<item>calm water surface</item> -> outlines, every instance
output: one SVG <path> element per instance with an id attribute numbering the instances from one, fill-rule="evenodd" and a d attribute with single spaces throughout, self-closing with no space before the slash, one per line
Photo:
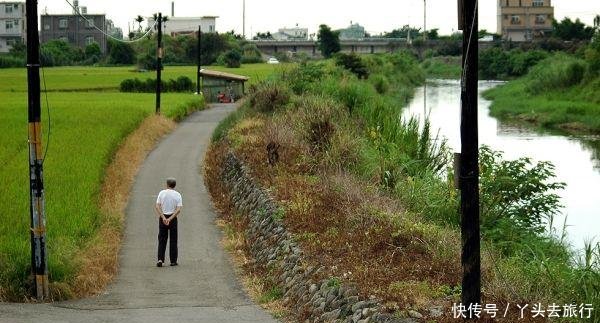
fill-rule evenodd
<path id="1" fill-rule="evenodd" d="M 478 112 L 480 145 L 489 145 L 492 149 L 503 151 L 505 159 L 514 159 L 527 156 L 534 161 L 551 161 L 556 167 L 557 180 L 567 183 L 566 188 L 559 192 L 564 208 L 560 217 L 554 220 L 554 227 L 561 233 L 566 219 L 566 231 L 570 242 L 577 249 L 582 248 L 585 241 L 592 239 L 597 242 L 600 237 L 600 137 L 573 137 L 550 134 L 541 134 L 522 127 L 502 123 L 489 115 L 490 102 L 480 96 Z M 458 81 L 435 80 L 429 82 L 427 86 L 418 89 L 413 100 L 404 112 L 404 116 L 415 115 L 421 119 L 428 114 L 433 130 L 439 129 L 439 133 L 447 138 L 449 146 L 456 152 L 460 152 L 460 86 Z M 502 83 L 496 82 L 482 81 L 478 84 L 480 93 Z"/>

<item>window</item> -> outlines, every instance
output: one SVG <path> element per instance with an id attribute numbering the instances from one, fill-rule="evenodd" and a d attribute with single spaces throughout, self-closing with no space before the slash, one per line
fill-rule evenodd
<path id="1" fill-rule="evenodd" d="M 86 46 L 87 45 L 89 45 L 94 43 L 95 41 L 94 37 L 92 36 L 87 36 L 85 39 Z"/>
<path id="2" fill-rule="evenodd" d="M 504 16 L 504 20 L 508 20 L 509 18 L 507 17 L 509 17 L 506 13 Z"/>
<path id="3" fill-rule="evenodd" d="M 16 44 L 16 40 L 14 39 L 7 39 L 6 43 L 8 47 L 9 46 L 14 46 Z"/>
<path id="4" fill-rule="evenodd" d="M 209 32 L 214 32 L 214 26 L 213 25 L 209 25 Z"/>
<path id="5" fill-rule="evenodd" d="M 7 20 L 5 23 L 5 27 L 7 31 L 8 31 L 13 29 L 13 21 L 11 20 Z"/>
<path id="6" fill-rule="evenodd" d="M 520 17 L 517 15 L 512 15 L 511 18 L 511 24 L 520 24 Z"/>
<path id="7" fill-rule="evenodd" d="M 8 14 L 12 14 L 13 10 L 13 6 L 11 6 L 7 4 L 5 4 L 5 13 Z"/>
<path id="8" fill-rule="evenodd" d="M 540 7 L 544 6 L 544 0 L 533 0 L 532 2 L 532 6 L 535 7 Z"/>
<path id="9" fill-rule="evenodd" d="M 50 25 L 48 24 L 44 24 L 44 30 L 50 30 Z"/>
<path id="10" fill-rule="evenodd" d="M 68 28 L 68 20 L 65 18 L 59 20 L 59 28 L 64 29 Z"/>
<path id="11" fill-rule="evenodd" d="M 60 36 L 62 37 L 59 37 L 59 40 L 66 42 L 68 42 L 68 37 L 64 36 Z"/>
<path id="12" fill-rule="evenodd" d="M 544 24 L 546 21 L 546 15 L 540 14 L 541 15 L 536 15 L 535 19 L 535 23 L 538 24 Z"/>
<path id="13" fill-rule="evenodd" d="M 89 28 L 94 28 L 94 23 L 93 19 L 89 19 L 87 20 L 86 21 L 86 27 Z"/>

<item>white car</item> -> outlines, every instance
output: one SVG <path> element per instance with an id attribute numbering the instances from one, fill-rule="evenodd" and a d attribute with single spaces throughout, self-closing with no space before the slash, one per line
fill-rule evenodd
<path id="1" fill-rule="evenodd" d="M 277 60 L 275 57 L 272 57 L 268 59 L 267 63 L 270 64 L 279 64 L 278 58 Z"/>

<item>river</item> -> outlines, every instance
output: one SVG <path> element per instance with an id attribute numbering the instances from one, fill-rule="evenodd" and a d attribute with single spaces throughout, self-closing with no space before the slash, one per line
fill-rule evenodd
<path id="1" fill-rule="evenodd" d="M 564 206 L 560 216 L 554 220 L 554 227 L 560 234 L 565 226 L 568 240 L 575 250 L 584 247 L 584 242 L 593 239 L 596 243 L 600 238 L 600 137 L 567 136 L 536 132 L 530 129 L 512 124 L 503 123 L 489 115 L 489 107 L 491 102 L 481 97 L 482 92 L 501 83 L 490 81 L 479 81 L 479 104 L 478 111 L 479 133 L 479 143 L 504 152 L 505 159 L 515 159 L 521 157 L 529 157 L 534 161 L 551 161 L 555 166 L 556 180 L 566 183 L 566 188 L 560 191 L 561 202 Z M 404 118 L 410 115 L 418 116 L 422 121 L 424 115 L 429 115 L 433 133 L 439 129 L 439 133 L 445 137 L 453 151 L 460 152 L 460 85 L 458 81 L 448 80 L 429 80 L 427 86 L 417 89 L 415 96 L 403 113 Z"/>

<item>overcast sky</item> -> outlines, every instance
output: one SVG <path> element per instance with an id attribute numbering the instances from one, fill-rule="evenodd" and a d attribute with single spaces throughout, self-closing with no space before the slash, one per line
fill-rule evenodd
<path id="1" fill-rule="evenodd" d="M 423 27 L 423 0 L 370 0 L 364 1 L 312 0 L 246 0 L 246 35 L 249 37 L 257 32 L 275 31 L 282 27 L 292 27 L 297 24 L 301 27 L 309 28 L 309 33 L 315 33 L 320 23 L 325 23 L 336 29 L 347 27 L 351 21 L 360 23 L 370 33 L 374 35 L 400 27 L 406 24 L 419 27 Z M 171 16 L 171 0 L 106 0 L 100 1 L 80 0 L 80 6 L 86 6 L 89 13 L 104 13 L 127 34 L 128 25 L 137 15 L 150 16 L 154 13 L 160 11 L 165 15 Z M 224 32 L 234 29 L 238 33 L 242 33 L 242 0 L 201 1 L 197 0 L 177 0 L 175 4 L 175 16 L 184 17 L 210 15 L 219 16 L 216 25 L 218 32 Z M 439 28 L 441 33 L 448 34 L 457 29 L 457 17 L 456 0 L 427 0 L 427 29 Z M 558 20 L 564 17 L 579 18 L 587 24 L 592 25 L 593 17 L 600 12 L 600 0 L 552 0 Z M 480 28 L 496 32 L 497 0 L 480 0 Z M 47 12 L 53 14 L 72 12 L 65 0 L 39 0 L 39 13 Z"/>

